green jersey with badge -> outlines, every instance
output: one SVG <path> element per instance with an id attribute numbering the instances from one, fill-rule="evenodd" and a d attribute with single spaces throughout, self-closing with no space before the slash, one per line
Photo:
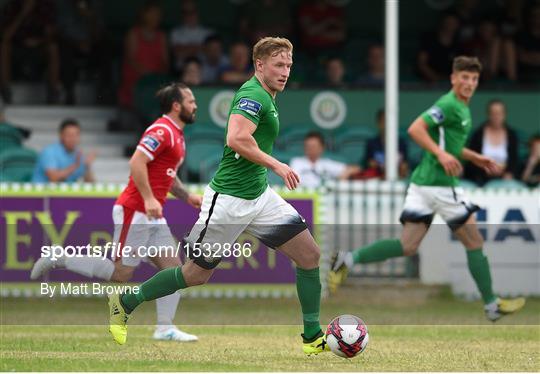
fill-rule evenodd
<path id="1" fill-rule="evenodd" d="M 431 138 L 444 150 L 460 160 L 462 151 L 465 145 L 472 126 L 470 111 L 468 105 L 456 97 L 455 93 L 452 90 L 441 97 L 431 108 L 424 112 L 421 116 L 428 125 L 428 132 Z M 459 178 L 447 175 L 438 160 L 436 156 L 429 152 L 424 152 L 423 157 L 420 163 L 414 171 L 411 178 L 411 182 L 418 185 L 433 186 L 457 186 L 459 183 Z"/>
<path id="2" fill-rule="evenodd" d="M 254 75 L 252 78 L 242 85 L 235 95 L 229 113 L 229 119 L 231 114 L 238 114 L 243 116 L 254 123 L 257 127 L 253 135 L 260 149 L 267 154 L 272 154 L 273 144 L 279 132 L 279 121 L 277 108 L 273 97 L 262 86 Z M 217 192 L 249 200 L 259 197 L 267 187 L 267 169 L 242 157 L 229 147 L 225 145 L 223 156 L 218 169 L 210 184 L 211 188 Z M 226 129 L 225 136 L 228 134 Z"/>

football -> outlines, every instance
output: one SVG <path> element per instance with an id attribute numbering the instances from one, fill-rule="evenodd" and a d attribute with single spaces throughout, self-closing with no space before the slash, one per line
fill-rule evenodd
<path id="1" fill-rule="evenodd" d="M 340 357 L 351 358 L 356 356 L 365 350 L 369 340 L 369 336 L 367 327 L 363 320 L 353 315 L 342 315 L 333 319 L 327 328 L 326 335 L 326 340 L 332 352 Z"/>

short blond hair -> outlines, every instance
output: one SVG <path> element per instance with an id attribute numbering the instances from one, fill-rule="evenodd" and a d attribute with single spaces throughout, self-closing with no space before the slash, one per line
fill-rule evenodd
<path id="1" fill-rule="evenodd" d="M 293 45 L 288 39 L 279 37 L 264 37 L 255 44 L 253 48 L 252 58 L 254 65 L 257 59 L 263 59 L 267 57 L 274 56 L 284 51 L 292 53 L 293 51 Z"/>

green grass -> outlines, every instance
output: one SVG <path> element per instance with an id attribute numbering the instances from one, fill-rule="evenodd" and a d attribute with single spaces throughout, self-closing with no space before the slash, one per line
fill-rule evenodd
<path id="1" fill-rule="evenodd" d="M 524 310 L 495 324 L 488 323 L 483 316 L 480 303 L 455 300 L 447 294 L 424 289 L 421 293 L 415 288 L 400 287 L 375 291 L 371 289 L 344 289 L 337 296 L 324 301 L 321 320 L 327 322 L 337 314 L 350 313 L 363 317 L 370 328 L 370 343 L 363 354 L 352 360 L 342 359 L 330 353 L 306 358 L 301 351 L 298 301 L 294 299 L 183 299 L 176 321 L 188 332 L 198 334 L 200 341 L 195 343 L 154 342 L 151 337 L 155 315 L 153 303 L 142 306 L 135 314 L 129 331 L 128 344 L 118 347 L 108 336 L 106 322 L 106 305 L 104 299 L 26 299 L 6 298 L 1 300 L 0 370 L 5 371 L 313 371 L 317 372 L 340 371 L 527 371 L 536 372 L 540 370 L 540 299 L 529 300 Z"/>

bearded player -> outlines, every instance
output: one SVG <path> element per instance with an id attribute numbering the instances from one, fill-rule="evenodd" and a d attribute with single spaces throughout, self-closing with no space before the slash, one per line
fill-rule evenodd
<path id="1" fill-rule="evenodd" d="M 255 69 L 255 75 L 240 87 L 231 103 L 226 132 L 226 144 L 218 170 L 205 192 L 199 218 L 186 240 L 189 248 L 203 247 L 207 244 L 219 254 L 219 247 L 234 243 L 242 232 L 251 233 L 266 245 L 283 253 L 296 263 L 296 283 L 301 306 L 304 327 L 303 340 L 303 351 L 307 354 L 315 354 L 328 350 L 320 325 L 319 316 L 321 289 L 319 270 L 320 251 L 303 219 L 296 210 L 268 186 L 267 169 L 271 169 L 282 178 L 289 189 L 295 189 L 299 183 L 299 177 L 290 167 L 271 156 L 272 148 L 279 129 L 279 115 L 275 98 L 277 93 L 284 90 L 292 64 L 292 45 L 288 39 L 265 37 L 255 44 L 252 57 Z M 117 343 L 124 344 L 127 336 L 126 321 L 135 308 L 143 302 L 168 295 L 180 289 L 206 283 L 220 261 L 219 257 L 197 255 L 196 250 L 188 250 L 189 259 L 184 266 L 162 271 L 141 285 L 139 293 L 110 296 L 110 332 Z"/>
<path id="2" fill-rule="evenodd" d="M 412 175 L 400 220 L 404 226 L 400 239 L 381 240 L 351 252 L 342 250 L 335 256 L 328 279 L 330 291 L 334 291 L 344 279 L 348 271 L 355 263 L 366 263 L 382 261 L 394 257 L 414 255 L 427 232 L 435 214 L 440 214 L 466 249 L 469 270 L 482 297 L 486 317 L 491 321 L 495 321 L 505 315 L 518 311 L 525 303 L 525 298 L 505 299 L 496 297 L 493 291 L 490 270 L 487 258 L 483 252 L 483 239 L 478 229 L 474 213 L 480 208 L 468 199 L 459 185 L 458 177 L 462 172 L 462 166 L 459 159 L 468 161 L 489 173 L 496 173 L 500 167 L 495 161 L 464 147 L 472 126 L 469 103 L 478 85 L 481 65 L 476 57 L 459 56 L 454 59 L 451 79 L 452 89 L 412 123 L 408 131 L 411 138 L 425 150 L 423 158 Z"/>
<path id="3" fill-rule="evenodd" d="M 48 258 L 40 258 L 32 268 L 31 278 L 36 279 L 53 268 L 63 268 L 88 277 L 97 277 L 107 281 L 126 282 L 130 280 L 137 266 L 143 261 L 149 261 L 159 269 L 177 268 L 181 265 L 180 260 L 174 250 L 176 244 L 162 212 L 168 192 L 199 210 L 202 200 L 201 196 L 189 193 L 177 176 L 177 170 L 185 158 L 184 126 L 194 123 L 197 107 L 193 92 L 184 84 L 173 83 L 160 89 L 157 94 L 163 116 L 146 129 L 130 161 L 131 174 L 128 185 L 117 199 L 113 208 L 113 220 L 115 224 L 114 243 L 120 243 L 120 256 L 113 255 L 113 261 L 106 258 L 79 257 L 61 257 L 56 262 Z M 173 323 L 180 297 L 180 293 L 172 293 L 156 299 L 157 317 L 157 326 L 153 336 L 155 340 L 196 341 L 197 337 L 179 330 Z M 150 257 L 135 248 L 147 248 L 153 246 L 172 249 L 159 253 L 154 257 Z"/>

